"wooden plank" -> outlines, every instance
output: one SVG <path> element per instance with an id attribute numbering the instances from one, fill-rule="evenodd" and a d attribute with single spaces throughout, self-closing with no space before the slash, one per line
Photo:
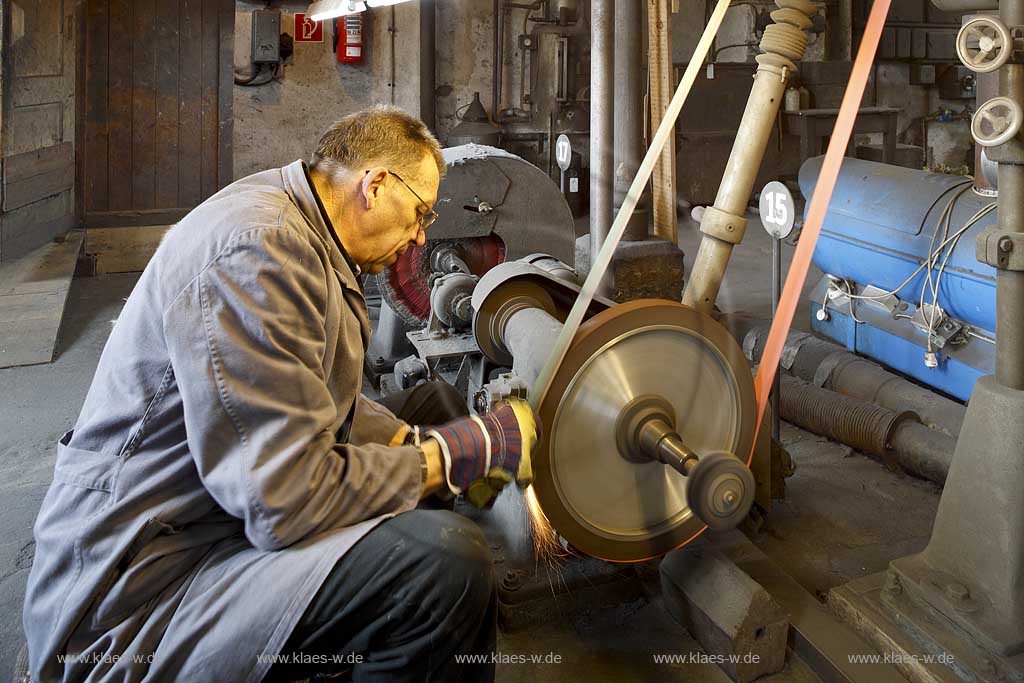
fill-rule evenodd
<path id="1" fill-rule="evenodd" d="M 66 299 L 83 239 L 81 231 L 71 231 L 64 240 L 51 242 L 37 249 L 24 259 L 0 267 L 0 283 L 4 283 L 0 296 L 0 367 L 44 363 L 52 360 Z"/>
<path id="2" fill-rule="evenodd" d="M 42 147 L 54 146 L 62 143 L 64 128 L 63 113 L 63 104 L 59 102 L 22 107 L 10 107 L 5 124 L 5 138 L 4 142 L 5 156 L 11 156 L 34 151 Z"/>
<path id="3" fill-rule="evenodd" d="M 63 13 L 63 2 L 19 2 L 18 23 L 21 34 L 17 40 L 12 40 L 4 47 L 13 53 L 13 72 L 16 78 L 61 75 L 63 42 L 56 38 L 62 35 Z"/>
<path id="4" fill-rule="evenodd" d="M 234 180 L 233 159 L 233 98 L 234 94 L 233 73 L 233 62 L 235 15 L 235 0 L 221 0 L 220 26 L 219 83 L 218 108 L 219 114 L 218 141 L 218 189 L 230 184 Z"/>
<path id="5" fill-rule="evenodd" d="M 155 76 L 156 67 L 155 52 L 155 0 L 134 0 L 132 23 L 132 90 L 131 94 L 132 112 L 132 171 L 131 175 L 132 197 L 131 208 L 141 210 L 154 208 L 155 180 L 154 138 L 156 113 Z"/>
<path id="6" fill-rule="evenodd" d="M 61 168 L 71 163 L 73 159 L 73 146 L 70 142 L 59 144 L 11 156 L 4 159 L 3 175 L 5 183 L 17 181 L 48 173 Z"/>
<path id="7" fill-rule="evenodd" d="M 59 291 L 67 286 L 66 279 L 66 263 L 69 257 L 68 252 L 73 252 L 76 259 L 84 238 L 84 231 L 70 231 L 62 238 L 35 250 L 19 259 L 0 265 L 0 297 L 18 295 L 26 295 Z"/>
<path id="8" fill-rule="evenodd" d="M 219 39 L 220 0 L 202 0 L 202 39 L 201 144 L 201 199 L 205 199 L 217 191 L 218 175 L 218 130 L 219 126 L 218 99 L 220 46 Z"/>
<path id="9" fill-rule="evenodd" d="M 180 89 L 179 94 L 179 152 L 178 169 L 179 205 L 193 207 L 201 201 L 200 165 L 201 161 L 201 140 L 199 134 L 202 125 L 201 96 L 202 63 L 198 57 L 201 53 L 202 27 L 202 0 L 181 0 L 180 11 L 180 51 L 183 57 L 179 62 Z"/>
<path id="10" fill-rule="evenodd" d="M 670 0 L 648 0 L 649 72 L 650 114 L 652 129 L 656 128 L 663 118 L 671 100 L 675 83 L 673 75 L 671 36 Z M 676 245 L 678 239 L 676 195 L 675 186 L 675 144 L 668 144 L 664 149 L 654 169 L 652 180 L 653 234 Z M 670 138 L 675 141 L 674 128 Z"/>
<path id="11" fill-rule="evenodd" d="M 74 183 L 74 166 L 70 159 L 66 164 L 45 173 L 14 181 L 4 183 L 3 206 L 3 211 L 8 212 L 72 188 Z"/>
<path id="12" fill-rule="evenodd" d="M 83 222 L 86 228 L 103 227 L 115 227 L 166 224 L 171 224 L 180 220 L 192 209 L 180 207 L 171 209 L 156 209 L 141 211 L 127 210 L 123 211 L 86 213 Z"/>
<path id="13" fill-rule="evenodd" d="M 179 143 L 178 107 L 180 46 L 179 41 L 179 0 L 157 0 L 155 10 L 155 56 L 156 64 L 155 99 L 156 105 L 154 162 L 156 171 L 154 201 L 154 208 L 173 208 L 178 206 L 178 165 Z"/>
<path id="14" fill-rule="evenodd" d="M 108 166 L 107 170 L 109 205 L 110 210 L 131 209 L 133 189 L 132 176 L 133 167 L 132 158 L 133 147 L 132 124 L 132 66 L 133 62 L 132 41 L 132 6 L 130 0 L 110 0 L 108 75 Z"/>
<path id="15" fill-rule="evenodd" d="M 46 363 L 52 361 L 56 338 L 63 312 L 63 305 L 66 292 L 49 292 L 40 294 L 0 296 L 0 368 Z"/>
<path id="16" fill-rule="evenodd" d="M 86 231 L 85 254 L 95 257 L 96 274 L 102 274 L 133 272 L 144 270 L 163 237 L 170 228 L 170 224 L 149 226 L 101 228 L 91 228 Z"/>
<path id="17" fill-rule="evenodd" d="M 61 101 L 65 88 L 65 75 L 60 75 L 15 78 L 11 83 L 11 88 L 9 93 L 13 107 L 33 106 Z"/>
<path id="18" fill-rule="evenodd" d="M 84 136 L 81 188 L 83 213 L 90 211 L 105 211 L 109 209 L 108 186 L 108 127 L 107 114 L 109 0 L 89 0 L 86 12 L 84 86 L 85 113 L 83 126 Z"/>
<path id="19" fill-rule="evenodd" d="M 6 263 L 21 258 L 36 249 L 69 230 L 78 226 L 78 222 L 70 208 L 70 193 L 63 193 L 4 215 L 1 225 L 2 233 L 3 254 Z M 25 213 L 30 218 L 36 214 L 34 209 L 41 206 L 60 206 L 60 214 L 53 219 L 43 222 L 24 220 L 20 214 Z"/>

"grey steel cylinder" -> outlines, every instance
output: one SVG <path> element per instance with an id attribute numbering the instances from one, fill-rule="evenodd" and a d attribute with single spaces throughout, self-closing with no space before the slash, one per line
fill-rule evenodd
<path id="1" fill-rule="evenodd" d="M 754 81 L 714 205 L 706 209 L 701 220 L 701 230 L 704 234 L 684 293 L 683 302 L 706 314 L 712 311 L 734 246 L 742 241 L 746 222 L 744 215 L 763 156 L 782 101 L 789 76 L 796 70 L 795 62 L 803 56 L 808 40 L 805 30 L 811 26 L 811 17 L 816 11 L 810 0 L 779 0 L 780 8 L 770 14 L 774 22 L 766 27 L 760 46 L 763 52 L 756 58 L 759 64 Z"/>
<path id="2" fill-rule="evenodd" d="M 997 310 L 995 375 L 1000 384 L 1018 390 L 1024 389 L 1024 272 L 998 269 L 996 284 L 996 304 Z M 1000 230 L 1016 232 L 1024 231 L 1024 165 L 1000 163 L 998 167 L 999 192 L 998 221 Z M 1000 92 L 1017 90 L 1017 95 L 1024 95 L 1017 83 L 1011 81 L 1009 88 Z M 1024 70 L 1024 65 L 1006 64 L 1002 70 L 1018 67 L 1015 71 Z M 1024 101 L 1022 96 L 1017 102 Z"/>
<path id="3" fill-rule="evenodd" d="M 614 64 L 614 0 L 591 0 L 591 63 L 590 166 L 590 262 L 594 260 L 610 229 L 613 219 L 613 176 L 614 172 L 612 142 L 614 138 L 613 78 Z M 607 294 L 606 283 L 600 293 Z"/>
<path id="4" fill-rule="evenodd" d="M 551 347 L 563 327 L 563 323 L 541 308 L 524 308 L 511 315 L 504 329 L 504 341 L 514 360 L 513 370 L 520 377 L 526 381 L 527 385 L 532 387 L 550 355 Z"/>
<path id="5" fill-rule="evenodd" d="M 644 118 L 643 98 L 645 90 L 641 60 L 643 56 L 643 4 L 638 0 L 620 0 L 615 7 L 614 65 L 615 83 L 614 112 L 614 156 L 613 213 L 617 214 L 624 202 L 643 159 L 645 148 L 643 138 Z M 650 194 L 646 187 L 627 225 L 622 240 L 639 241 L 648 238 Z"/>

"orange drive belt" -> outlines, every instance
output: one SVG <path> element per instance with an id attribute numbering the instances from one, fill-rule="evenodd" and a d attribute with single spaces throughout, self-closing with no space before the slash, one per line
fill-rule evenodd
<path id="1" fill-rule="evenodd" d="M 875 0 L 866 25 L 833 131 L 809 206 L 804 224 L 769 333 L 755 380 L 757 412 L 754 444 L 765 413 L 785 342 L 790 329 L 820 231 L 837 179 L 874 59 L 891 0 Z M 749 467 L 753 457 L 753 448 L 747 461 Z"/>

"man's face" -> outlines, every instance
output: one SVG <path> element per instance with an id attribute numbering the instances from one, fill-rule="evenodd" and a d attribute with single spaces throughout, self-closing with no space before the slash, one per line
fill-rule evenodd
<path id="1" fill-rule="evenodd" d="M 404 251 L 414 245 L 423 246 L 426 236 L 421 226 L 424 215 L 431 214 L 437 195 L 439 180 L 438 169 L 431 155 L 426 154 L 417 166 L 411 167 L 413 171 L 395 171 L 382 167 L 369 170 L 361 185 L 363 213 L 359 244 L 353 246 L 351 255 L 364 271 L 378 273 L 393 265 Z"/>

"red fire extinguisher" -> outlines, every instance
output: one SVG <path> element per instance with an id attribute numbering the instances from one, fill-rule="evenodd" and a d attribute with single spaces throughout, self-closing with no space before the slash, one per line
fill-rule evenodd
<path id="1" fill-rule="evenodd" d="M 335 49 L 338 62 L 345 63 L 363 63 L 365 51 L 364 13 L 357 13 L 335 19 L 334 36 Z"/>

